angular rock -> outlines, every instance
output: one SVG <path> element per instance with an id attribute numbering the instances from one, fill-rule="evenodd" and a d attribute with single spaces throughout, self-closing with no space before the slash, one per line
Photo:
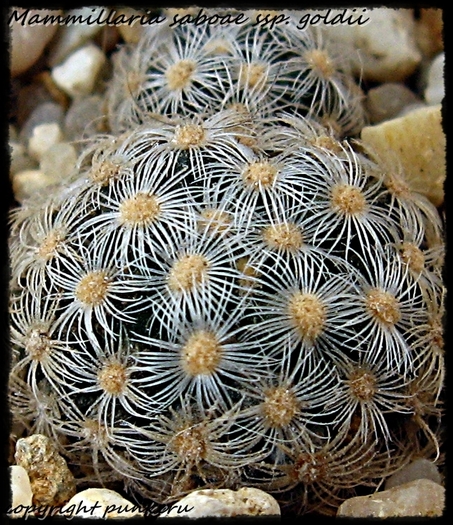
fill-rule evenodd
<path id="1" fill-rule="evenodd" d="M 32 499 L 33 495 L 29 478 L 27 471 L 22 466 L 14 465 L 9 467 L 10 474 L 11 492 L 12 499 L 11 500 L 11 512 L 7 514 L 12 517 L 23 517 L 26 512 L 26 507 L 32 506 Z"/>
<path id="2" fill-rule="evenodd" d="M 446 138 L 442 126 L 441 105 L 424 107 L 410 112 L 403 116 L 372 126 L 367 126 L 362 129 L 361 138 L 364 144 L 377 153 L 383 163 L 385 168 L 389 170 L 395 169 L 395 161 L 400 163 L 409 185 L 413 191 L 423 194 L 430 199 L 435 206 L 439 206 L 444 200 L 444 183 L 446 176 Z"/>
<path id="3" fill-rule="evenodd" d="M 351 498 L 342 503 L 337 512 L 337 517 L 370 518 L 415 517 L 438 517 L 442 516 L 445 508 L 445 489 L 440 485 L 430 480 L 424 479 L 418 479 L 396 487 L 369 495 Z"/>
<path id="4" fill-rule="evenodd" d="M 349 55 L 352 61 L 355 74 L 366 80 L 381 82 L 401 82 L 414 72 L 423 57 L 417 46 L 415 35 L 415 21 L 412 9 L 394 9 L 385 7 L 368 9 L 363 13 L 357 10 L 353 12 L 349 10 L 346 15 L 355 18 L 361 13 L 363 19 L 370 18 L 369 22 L 363 25 L 349 25 L 345 24 L 329 27 L 325 32 L 333 38 L 334 45 L 349 46 Z"/>
<path id="5" fill-rule="evenodd" d="M 106 57 L 100 48 L 93 44 L 89 44 L 75 51 L 61 64 L 53 68 L 51 74 L 52 78 L 59 88 L 60 88 L 71 97 L 78 97 L 87 95 L 92 92 L 99 74 L 106 62 Z"/>
<path id="6" fill-rule="evenodd" d="M 124 498 L 113 490 L 100 488 L 90 488 L 74 495 L 61 509 L 60 514 L 68 518 L 104 518 L 102 519 L 139 517 L 143 514 L 139 507 Z"/>
<path id="7" fill-rule="evenodd" d="M 270 495 L 258 489 L 245 487 L 235 491 L 228 489 L 204 489 L 192 492 L 175 504 L 169 512 L 163 514 L 159 517 L 181 517 L 190 518 L 213 517 L 259 516 L 278 516 L 281 514 L 279 505 L 275 499 Z M 180 512 L 184 509 L 188 509 L 187 512 Z"/>
<path id="8" fill-rule="evenodd" d="M 61 457 L 52 441 L 46 436 L 40 434 L 36 434 L 28 437 L 19 439 L 16 444 L 16 450 L 15 457 L 16 463 L 24 468 L 28 473 L 33 494 L 33 504 L 38 505 L 61 505 L 70 499 L 75 493 L 75 480 L 67 465 L 65 460 Z"/>

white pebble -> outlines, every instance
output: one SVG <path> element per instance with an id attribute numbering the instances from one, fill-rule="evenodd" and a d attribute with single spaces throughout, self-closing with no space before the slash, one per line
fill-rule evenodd
<path id="1" fill-rule="evenodd" d="M 255 488 L 244 487 L 236 491 L 228 489 L 204 489 L 195 491 L 180 500 L 177 504 L 173 505 L 170 511 L 161 515 L 161 517 L 177 517 L 190 518 L 213 517 L 256 516 L 268 515 L 266 516 L 276 516 L 281 514 L 280 508 L 275 498 L 265 492 Z"/>
<path id="2" fill-rule="evenodd" d="M 395 9 L 385 8 L 370 8 L 363 14 L 363 18 L 370 18 L 369 22 L 363 25 L 341 25 L 330 27 L 326 30 L 326 34 L 332 39 L 334 46 L 348 46 L 355 73 L 365 80 L 380 82 L 398 82 L 404 80 L 413 73 L 421 61 L 422 55 L 417 46 L 415 35 L 415 20 L 411 9 Z"/>
<path id="3" fill-rule="evenodd" d="M 427 74 L 427 86 L 424 92 L 424 97 L 427 104 L 432 105 L 440 104 L 445 96 L 444 75 L 445 55 L 443 51 L 434 59 L 429 68 Z"/>
<path id="4" fill-rule="evenodd" d="M 50 50 L 48 62 L 49 66 L 54 67 L 61 63 L 76 49 L 84 45 L 91 39 L 101 30 L 103 26 L 97 23 L 71 23 L 61 27 L 57 38 Z M 108 10 L 104 7 L 96 7 L 84 7 L 65 11 L 64 18 L 68 20 L 79 20 L 94 21 L 98 19 L 105 19 Z"/>
<path id="5" fill-rule="evenodd" d="M 77 517 L 88 518 L 101 518 L 105 519 L 112 518 L 122 518 L 139 517 L 143 515 L 138 506 L 130 502 L 114 491 L 109 489 L 95 488 L 91 488 L 83 491 L 72 497 L 59 512 L 67 518 Z"/>
<path id="6" fill-rule="evenodd" d="M 47 123 L 36 126 L 33 130 L 32 135 L 29 140 L 28 147 L 29 154 L 35 159 L 40 160 L 45 152 L 52 146 L 62 141 L 64 137 L 60 126 L 56 123 Z"/>
<path id="7" fill-rule="evenodd" d="M 14 465 L 9 467 L 10 475 L 11 493 L 12 497 L 11 504 L 11 512 L 8 514 L 12 517 L 23 517 L 27 509 L 25 508 L 31 506 L 33 496 L 29 477 L 27 471 L 22 466 Z M 15 508 L 17 512 L 14 511 Z"/>
<path id="8" fill-rule="evenodd" d="M 97 79 L 100 72 L 106 62 L 106 57 L 100 48 L 93 44 L 90 44 L 79 49 L 72 54 L 60 65 L 53 68 L 51 72 L 51 76 L 57 85 L 59 87 L 70 96 L 74 98 L 90 94 L 93 90 Z"/>

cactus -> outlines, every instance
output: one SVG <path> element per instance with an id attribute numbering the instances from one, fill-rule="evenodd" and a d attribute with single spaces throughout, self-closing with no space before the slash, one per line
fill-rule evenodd
<path id="1" fill-rule="evenodd" d="M 122 484 L 127 492 L 162 503 L 174 501 L 194 488 L 256 486 L 275 494 L 286 513 L 332 512 L 346 497 L 374 486 L 417 456 L 439 459 L 441 452 L 440 420 L 444 369 L 442 329 L 444 310 L 442 222 L 436 209 L 422 196 L 411 192 L 400 172 L 387 173 L 355 137 L 365 118 L 351 75 L 330 56 L 321 32 L 299 32 L 291 25 L 271 31 L 249 26 L 208 29 L 167 28 L 118 53 L 107 93 L 110 134 L 91 138 L 70 181 L 44 200 L 30 199 L 11 213 L 10 258 L 11 269 L 10 306 L 11 347 L 10 404 L 13 418 L 26 426 L 26 431 L 52 436 L 76 473 L 79 483 Z"/>

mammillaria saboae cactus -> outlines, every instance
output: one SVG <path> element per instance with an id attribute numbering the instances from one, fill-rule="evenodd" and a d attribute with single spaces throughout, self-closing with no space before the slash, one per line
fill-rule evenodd
<path id="1" fill-rule="evenodd" d="M 106 97 L 111 134 L 91 138 L 80 158 L 74 177 L 46 199 L 30 199 L 11 214 L 10 259 L 11 263 L 10 322 L 13 359 L 10 383 L 11 414 L 29 429 L 53 437 L 81 481 L 112 483 L 121 480 L 127 491 L 158 502 L 175 501 L 193 488 L 256 486 L 275 494 L 286 512 L 330 511 L 359 487 L 371 487 L 415 457 L 440 457 L 440 402 L 444 370 L 442 332 L 444 308 L 442 224 L 436 209 L 422 196 L 411 192 L 397 167 L 390 173 L 353 138 L 364 122 L 358 90 L 343 63 L 335 60 L 322 32 L 296 30 L 291 24 L 269 31 L 249 25 L 208 28 L 169 28 L 144 37 L 138 45 L 118 51 Z"/>

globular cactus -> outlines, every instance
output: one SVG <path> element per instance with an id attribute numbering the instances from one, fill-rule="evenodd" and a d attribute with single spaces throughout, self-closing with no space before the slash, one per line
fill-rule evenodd
<path id="1" fill-rule="evenodd" d="M 440 419 L 444 364 L 442 330 L 444 307 L 442 223 L 436 209 L 422 196 L 411 192 L 399 170 L 389 173 L 351 136 L 363 125 L 364 114 L 351 77 L 332 60 L 317 33 L 299 32 L 291 26 L 272 32 L 253 27 L 202 29 L 174 28 L 144 39 L 136 47 L 119 51 L 108 90 L 110 135 L 93 138 L 80 158 L 74 178 L 42 202 L 31 198 L 11 214 L 10 259 L 10 320 L 13 363 L 10 376 L 10 405 L 14 419 L 26 424 L 27 430 L 52 436 L 82 483 L 123 483 L 127 491 L 158 502 L 174 501 L 195 488 L 257 486 L 276 495 L 285 512 L 332 512 L 345 497 L 374 486 L 415 457 L 439 458 L 441 444 Z"/>

